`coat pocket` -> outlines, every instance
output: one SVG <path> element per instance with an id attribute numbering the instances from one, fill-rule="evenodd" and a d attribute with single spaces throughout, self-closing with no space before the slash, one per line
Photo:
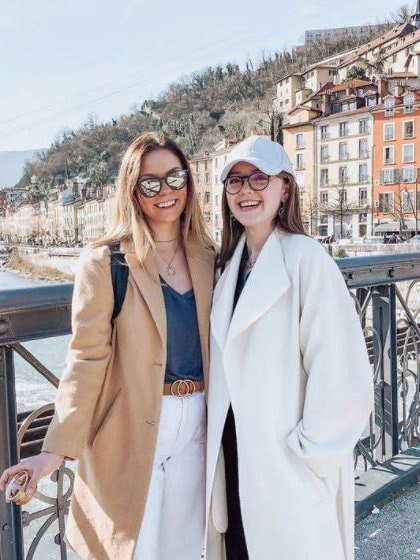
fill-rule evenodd
<path id="1" fill-rule="evenodd" d="M 319 503 L 331 497 L 327 484 L 327 481 L 321 478 L 307 465 L 300 459 L 296 458 L 294 462 L 294 471 L 308 491 L 308 495 L 313 503 Z"/>
<path id="2" fill-rule="evenodd" d="M 107 425 L 109 424 L 110 420 L 114 414 L 117 407 L 116 406 L 121 396 L 121 389 L 119 389 L 114 398 L 111 402 L 108 407 L 106 407 L 102 415 L 102 418 L 97 427 L 94 431 L 90 439 L 90 446 L 94 447 Z"/>

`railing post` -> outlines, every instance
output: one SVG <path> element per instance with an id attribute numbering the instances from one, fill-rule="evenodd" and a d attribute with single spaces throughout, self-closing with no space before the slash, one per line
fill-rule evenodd
<path id="1" fill-rule="evenodd" d="M 376 425 L 380 428 L 382 439 L 382 456 L 379 460 L 386 460 L 399 453 L 398 399 L 397 348 L 396 307 L 396 293 L 394 285 L 386 285 L 375 288 L 372 301 L 373 315 L 374 342 L 374 364 L 375 372 L 379 365 L 379 377 L 375 397 L 375 415 Z"/>
<path id="2" fill-rule="evenodd" d="M 13 351 L 10 347 L 0 345 L 0 472 L 11 465 L 18 463 L 17 436 L 17 425 L 16 402 Z M 24 555 L 21 513 L 20 508 L 12 503 L 6 505 L 3 494 L 0 498 L 0 558 L 7 560 L 23 560 Z"/>

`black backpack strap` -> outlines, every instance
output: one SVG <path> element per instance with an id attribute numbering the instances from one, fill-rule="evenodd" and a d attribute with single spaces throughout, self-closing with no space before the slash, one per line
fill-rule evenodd
<path id="1" fill-rule="evenodd" d="M 114 306 L 110 324 L 113 324 L 120 312 L 124 301 L 127 287 L 129 269 L 125 260 L 125 254 L 120 251 L 120 246 L 119 242 L 114 244 L 110 245 L 110 261 L 111 275 L 114 297 Z"/>

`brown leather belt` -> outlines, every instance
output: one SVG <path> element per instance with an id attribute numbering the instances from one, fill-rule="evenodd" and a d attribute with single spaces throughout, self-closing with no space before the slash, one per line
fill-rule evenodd
<path id="1" fill-rule="evenodd" d="M 188 397 L 197 392 L 204 392 L 204 381 L 194 381 L 186 379 L 181 379 L 171 383 L 164 383 L 163 395 L 168 396 L 173 396 L 179 398 L 183 398 Z"/>

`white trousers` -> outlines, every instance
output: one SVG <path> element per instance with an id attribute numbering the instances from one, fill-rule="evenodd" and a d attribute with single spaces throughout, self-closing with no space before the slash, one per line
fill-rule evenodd
<path id="1" fill-rule="evenodd" d="M 164 395 L 152 476 L 143 519 L 134 555 L 134 560 L 200 560 L 204 539 L 205 511 L 205 429 L 206 414 L 204 393 L 196 393 L 186 398 L 178 398 Z"/>

